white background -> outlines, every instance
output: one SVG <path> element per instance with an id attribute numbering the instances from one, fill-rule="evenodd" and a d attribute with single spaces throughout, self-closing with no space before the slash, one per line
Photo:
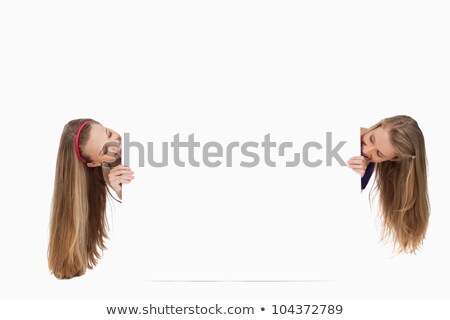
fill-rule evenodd
<path id="1" fill-rule="evenodd" d="M 445 110 L 449 107 L 449 9 L 444 1 L 330 1 L 310 2 L 284 1 L 166 1 L 158 3 L 142 1 L 80 1 L 69 3 L 58 1 L 13 1 L 0 4 L 0 104 L 2 112 L 2 170 L 0 243 L 2 252 L 0 297 L 17 299 L 114 298 L 185 298 L 282 299 L 304 298 L 423 299 L 449 298 L 449 225 L 446 163 L 448 156 Z M 275 142 L 292 141 L 299 148 L 311 139 L 324 143 L 325 131 L 333 131 L 335 140 L 348 140 L 340 155 L 348 157 L 358 152 L 358 127 L 370 125 L 382 118 L 406 113 L 418 121 L 426 138 L 429 166 L 429 187 L 432 211 L 426 242 L 418 255 L 392 256 L 391 247 L 378 244 L 379 228 L 375 206 L 371 211 L 367 191 L 360 195 L 358 176 L 345 167 L 291 168 L 268 168 L 261 164 L 255 168 L 149 168 L 135 168 L 136 180 L 124 190 L 125 205 L 116 205 L 111 217 L 111 239 L 100 265 L 81 278 L 59 282 L 48 273 L 46 257 L 49 216 L 57 149 L 63 124 L 74 118 L 91 117 L 121 133 L 129 132 L 134 141 L 168 141 L 178 132 L 185 139 L 192 132 L 200 142 L 260 141 L 269 132 Z"/>

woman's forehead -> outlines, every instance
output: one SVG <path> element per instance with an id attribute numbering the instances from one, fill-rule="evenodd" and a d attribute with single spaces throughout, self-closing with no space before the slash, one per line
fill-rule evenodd
<path id="1" fill-rule="evenodd" d="M 384 156 L 389 157 L 387 158 L 393 157 L 396 155 L 396 151 L 391 141 L 391 137 L 388 129 L 384 128 L 380 126 L 381 127 L 379 127 L 372 131 L 374 143 L 377 148 Z"/>
<path id="2" fill-rule="evenodd" d="M 92 155 L 96 155 L 100 153 L 103 145 L 107 139 L 106 128 L 100 124 L 93 124 L 90 131 L 90 135 L 85 147 L 86 149 L 86 153 L 88 153 Z"/>

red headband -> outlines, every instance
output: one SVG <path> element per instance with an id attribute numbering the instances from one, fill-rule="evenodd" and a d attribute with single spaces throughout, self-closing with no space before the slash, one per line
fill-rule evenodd
<path id="1" fill-rule="evenodd" d="M 81 162 L 85 162 L 85 161 L 82 157 L 79 148 L 79 138 L 82 130 L 85 126 L 85 125 L 91 121 L 92 120 L 88 120 L 83 123 L 82 123 L 77 132 L 75 140 L 75 148 L 78 158 Z"/>

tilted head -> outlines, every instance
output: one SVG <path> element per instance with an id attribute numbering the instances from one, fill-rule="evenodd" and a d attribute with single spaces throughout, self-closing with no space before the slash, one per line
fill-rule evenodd
<path id="1" fill-rule="evenodd" d="M 378 163 L 389 161 L 413 160 L 419 157 L 425 158 L 425 144 L 422 132 L 415 120 L 408 116 L 401 115 L 384 119 L 379 122 L 370 128 L 364 130 L 361 139 L 361 150 L 362 154 L 368 161 Z"/>
<path id="2" fill-rule="evenodd" d="M 112 129 L 105 127 L 95 120 L 89 119 L 79 119 L 71 121 L 66 125 L 65 130 L 69 136 L 69 144 L 73 134 L 74 136 L 74 149 L 79 160 L 86 163 L 88 167 L 95 167 L 99 166 L 104 162 L 111 162 L 117 160 L 117 156 L 114 160 L 110 157 L 114 157 L 114 152 L 120 156 L 121 136 Z"/>

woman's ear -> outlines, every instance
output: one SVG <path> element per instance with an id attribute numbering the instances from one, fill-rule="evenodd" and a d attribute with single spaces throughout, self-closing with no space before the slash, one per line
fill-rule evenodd
<path id="1" fill-rule="evenodd" d="M 389 161 L 398 162 L 400 161 L 400 158 L 397 156 L 394 157 L 394 158 Z"/>
<path id="2" fill-rule="evenodd" d="M 100 163 L 96 162 L 91 162 L 87 163 L 87 166 L 91 168 L 97 167 L 101 165 Z"/>

